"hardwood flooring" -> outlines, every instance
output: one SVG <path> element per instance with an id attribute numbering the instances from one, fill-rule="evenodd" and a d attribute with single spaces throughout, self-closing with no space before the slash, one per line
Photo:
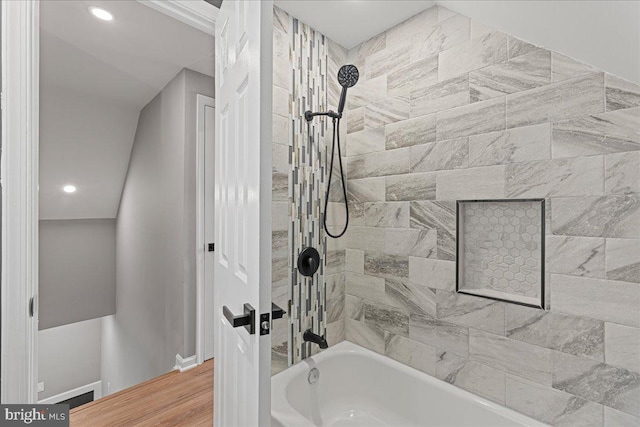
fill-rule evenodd
<path id="1" fill-rule="evenodd" d="M 214 362 L 210 360 L 195 368 L 182 373 L 174 371 L 98 400 L 76 408 L 70 411 L 70 427 L 132 427 L 145 426 L 190 427 L 205 426 L 209 427 L 213 425 L 213 380 Z"/>

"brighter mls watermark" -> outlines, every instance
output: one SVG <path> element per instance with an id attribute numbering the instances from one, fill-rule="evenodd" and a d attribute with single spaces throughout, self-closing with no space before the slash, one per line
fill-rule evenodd
<path id="1" fill-rule="evenodd" d="M 30 426 L 39 427 L 69 427 L 69 405 L 65 404 L 55 405 L 30 405 L 11 404 L 7 405 L 0 405 L 0 427 Z"/>

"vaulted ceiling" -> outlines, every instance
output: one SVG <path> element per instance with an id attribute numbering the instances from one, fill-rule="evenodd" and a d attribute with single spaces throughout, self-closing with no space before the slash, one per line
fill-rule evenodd
<path id="1" fill-rule="evenodd" d="M 213 37 L 135 1 L 73 1 L 41 1 L 40 104 L 40 219 L 112 218 L 116 216 L 136 129 L 139 112 L 181 69 L 186 67 L 210 76 L 214 74 Z M 113 21 L 100 21 L 89 13 L 89 7 L 101 7 L 113 15 Z M 77 186 L 76 193 L 66 195 L 61 188 L 68 184 Z"/>

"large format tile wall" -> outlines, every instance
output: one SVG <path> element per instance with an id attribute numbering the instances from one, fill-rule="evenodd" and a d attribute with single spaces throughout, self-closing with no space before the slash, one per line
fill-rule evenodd
<path id="1" fill-rule="evenodd" d="M 349 94 L 347 147 L 349 200 L 352 214 L 346 249 L 346 338 L 455 385 L 553 425 L 640 425 L 640 98 L 640 87 L 554 52 L 541 49 L 436 6 L 348 51 L 348 59 L 361 70 L 361 80 Z M 546 239 L 547 311 L 455 293 L 455 200 L 500 198 L 546 198 Z"/>
<path id="2" fill-rule="evenodd" d="M 278 8 L 274 8 L 274 21 L 273 188 L 273 301 L 291 314 L 273 323 L 272 340 L 272 372 L 276 373 L 318 351 L 315 346 L 302 342 L 301 335 L 308 328 L 325 335 L 331 344 L 344 339 L 344 270 L 345 248 L 326 238 L 322 225 L 327 176 L 327 146 L 331 141 L 327 122 L 317 117 L 309 127 L 303 116 L 305 110 L 323 111 L 336 106 L 340 89 L 331 77 L 337 75 L 337 67 L 346 61 L 346 51 L 321 34 Z M 312 279 L 298 275 L 296 264 L 298 254 L 305 246 L 313 246 L 321 253 L 322 265 Z M 328 222 L 333 223 L 338 220 L 332 214 Z"/>

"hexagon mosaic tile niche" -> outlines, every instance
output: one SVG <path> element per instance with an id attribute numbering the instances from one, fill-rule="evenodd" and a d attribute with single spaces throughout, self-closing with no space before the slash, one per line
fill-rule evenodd
<path id="1" fill-rule="evenodd" d="M 544 308 L 544 200 L 531 199 L 529 200 L 501 200 L 457 201 L 457 228 L 458 232 L 457 245 L 457 292 L 502 300 L 530 306 Z"/>

